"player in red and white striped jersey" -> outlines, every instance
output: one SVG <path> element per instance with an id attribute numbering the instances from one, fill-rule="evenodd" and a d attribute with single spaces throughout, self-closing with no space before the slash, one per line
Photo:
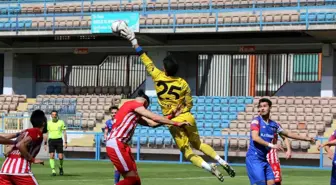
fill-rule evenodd
<path id="1" fill-rule="evenodd" d="M 44 164 L 44 162 L 35 158 L 40 150 L 43 139 L 43 133 L 46 133 L 45 126 L 47 120 L 43 111 L 39 110 L 35 110 L 32 114 L 30 118 L 33 128 L 27 129 L 21 132 L 17 138 L 15 142 L 17 143 L 12 149 L 12 150 L 8 152 L 7 157 L 1 168 L 0 173 L 0 185 L 36 185 L 38 184 L 36 180 L 31 171 L 31 164 Z"/>
<path id="2" fill-rule="evenodd" d="M 276 149 L 271 149 L 267 155 L 267 160 L 268 162 L 271 166 L 275 177 L 275 181 L 276 185 L 281 185 L 282 178 L 281 171 L 280 161 L 278 157 L 278 150 Z M 287 159 L 291 157 L 291 149 L 290 144 L 288 138 L 284 137 L 283 137 L 280 135 L 284 141 L 287 148 L 286 157 Z M 274 137 L 273 141 L 272 139 L 272 144 L 277 144 L 278 140 L 278 134 L 275 134 Z M 278 123 L 280 127 L 282 126 Z"/>
<path id="3" fill-rule="evenodd" d="M 130 140 L 137 125 L 137 123 L 148 126 L 155 127 L 164 124 L 178 126 L 184 126 L 190 124 L 185 122 L 182 123 L 178 122 L 174 122 L 164 117 L 157 115 L 146 109 L 150 103 L 149 98 L 143 91 L 139 91 L 138 96 L 135 100 L 130 101 L 126 102 L 121 106 L 119 110 L 115 116 L 114 122 L 111 134 L 110 134 L 106 143 L 106 147 L 107 153 L 110 159 L 119 172 L 124 176 L 124 180 L 120 181 L 117 185 L 140 185 L 141 183 L 139 176 L 138 176 L 136 164 L 131 152 L 131 148 L 126 144 Z"/>

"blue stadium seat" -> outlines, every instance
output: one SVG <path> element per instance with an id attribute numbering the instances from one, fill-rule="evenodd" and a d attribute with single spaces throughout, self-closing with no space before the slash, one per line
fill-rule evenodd
<path id="1" fill-rule="evenodd" d="M 158 102 L 158 98 L 156 97 L 152 97 L 151 100 L 154 105 L 154 103 L 157 104 Z"/>
<path id="2" fill-rule="evenodd" d="M 134 136 L 132 138 L 132 144 L 136 145 L 137 143 L 138 137 Z"/>
<path id="3" fill-rule="evenodd" d="M 163 145 L 163 141 L 164 139 L 161 135 L 160 137 L 156 137 L 156 143 L 155 141 L 156 145 Z"/>
<path id="4" fill-rule="evenodd" d="M 197 105 L 196 110 L 198 112 L 204 112 L 205 110 L 205 106 L 203 105 Z"/>
<path id="5" fill-rule="evenodd" d="M 306 14 L 305 13 L 301 13 L 299 17 L 300 22 L 304 22 L 306 19 Z"/>
<path id="6" fill-rule="evenodd" d="M 25 27 L 27 28 L 31 28 L 32 26 L 32 21 L 31 20 L 27 20 L 26 22 L 25 20 Z"/>
<path id="7" fill-rule="evenodd" d="M 213 112 L 221 112 L 221 104 L 214 104 L 213 108 Z"/>
<path id="8" fill-rule="evenodd" d="M 237 112 L 245 112 L 245 104 L 240 104 L 238 105 L 237 106 Z"/>
<path id="9" fill-rule="evenodd" d="M 212 127 L 215 128 L 220 128 L 221 124 L 221 121 L 219 120 L 213 120 L 212 123 Z"/>
<path id="10" fill-rule="evenodd" d="M 229 98 L 227 97 L 223 97 L 225 98 L 221 98 L 220 101 L 221 104 L 228 104 L 229 102 Z"/>
<path id="11" fill-rule="evenodd" d="M 165 129 L 163 133 L 164 136 L 170 136 L 171 135 L 168 129 Z"/>
<path id="12" fill-rule="evenodd" d="M 245 98 L 245 104 L 252 104 L 253 102 L 253 97 L 248 96 L 248 97 Z"/>
<path id="13" fill-rule="evenodd" d="M 221 114 L 218 112 L 214 112 L 212 115 L 212 119 L 215 120 L 220 120 L 221 118 Z"/>
<path id="14" fill-rule="evenodd" d="M 204 132 L 204 136 L 212 136 L 213 134 L 213 129 L 211 128 L 206 128 Z"/>
<path id="15" fill-rule="evenodd" d="M 194 116 L 196 116 L 196 120 L 203 120 L 205 116 L 205 113 L 201 112 L 198 113 Z"/>
<path id="16" fill-rule="evenodd" d="M 147 142 L 148 138 L 146 136 L 142 136 L 141 138 L 140 136 L 140 144 L 143 145 L 147 144 Z"/>
<path id="17" fill-rule="evenodd" d="M 2 14 L 6 14 L 7 12 L 7 8 L 2 8 L 0 9 L 1 13 Z"/>
<path id="18" fill-rule="evenodd" d="M 68 114 L 68 107 L 66 106 L 61 106 L 60 110 L 59 111 L 60 114 Z"/>
<path id="19" fill-rule="evenodd" d="M 335 14 L 333 13 L 326 13 L 326 21 L 334 21 L 335 18 Z"/>
<path id="20" fill-rule="evenodd" d="M 204 123 L 204 128 L 212 128 L 212 124 L 211 120 L 209 120 Z"/>
<path id="21" fill-rule="evenodd" d="M 147 135 L 147 129 L 143 128 L 140 130 L 140 135 L 143 136 Z"/>
<path id="22" fill-rule="evenodd" d="M 237 97 L 236 103 L 239 104 L 244 104 L 245 102 L 245 97 L 241 96 Z"/>
<path id="23" fill-rule="evenodd" d="M 61 94 L 61 86 L 55 86 L 54 89 L 54 94 L 59 95 L 57 94 Z"/>
<path id="24" fill-rule="evenodd" d="M 229 111 L 230 112 L 237 112 L 237 105 L 233 104 L 230 104 Z"/>
<path id="25" fill-rule="evenodd" d="M 62 100 L 61 104 L 62 103 L 65 104 L 69 104 L 70 103 L 70 99 L 68 98 L 64 98 L 60 100 Z"/>
<path id="26" fill-rule="evenodd" d="M 204 104 L 205 102 L 206 97 L 202 96 L 199 96 L 197 100 L 197 104 Z"/>
<path id="27" fill-rule="evenodd" d="M 198 130 L 200 136 L 204 136 L 204 129 L 202 128 Z"/>
<path id="28" fill-rule="evenodd" d="M 170 137 L 166 137 L 165 135 L 164 140 L 164 144 L 167 145 L 171 145 L 172 143 L 172 138 Z"/>
<path id="29" fill-rule="evenodd" d="M 154 145 L 155 143 L 155 139 L 157 139 L 153 136 L 151 136 L 148 138 L 148 142 L 150 145 Z"/>
<path id="30" fill-rule="evenodd" d="M 54 93 L 54 86 L 48 86 L 46 92 L 46 94 L 50 94 L 49 95 Z"/>
<path id="31" fill-rule="evenodd" d="M 195 106 L 193 106 L 192 110 L 191 108 L 191 113 L 194 115 L 196 115 L 197 112 Z"/>
<path id="32" fill-rule="evenodd" d="M 206 97 L 205 102 L 207 104 L 211 104 L 212 102 L 212 98 L 213 97 L 210 96 Z"/>
<path id="33" fill-rule="evenodd" d="M 205 108 L 205 112 L 212 112 L 213 110 L 212 111 L 213 105 L 211 104 L 206 104 Z"/>
<path id="34" fill-rule="evenodd" d="M 11 28 L 11 23 L 13 22 L 5 22 L 5 28 Z"/>
<path id="35" fill-rule="evenodd" d="M 163 136 L 164 130 L 160 129 L 156 129 L 156 135 L 159 136 Z"/>
<path id="36" fill-rule="evenodd" d="M 229 98 L 229 104 L 235 104 L 237 100 L 237 97 L 233 96 Z"/>
<path id="37" fill-rule="evenodd" d="M 225 105 L 221 105 L 221 112 L 229 112 L 229 105 L 227 105 L 223 104 Z"/>
<path id="38" fill-rule="evenodd" d="M 198 99 L 198 96 L 192 96 L 192 101 L 193 99 L 194 104 L 196 104 Z"/>
<path id="39" fill-rule="evenodd" d="M 217 96 L 215 97 L 213 97 L 212 102 L 214 104 L 220 104 L 221 102 L 221 98 Z"/>
<path id="40" fill-rule="evenodd" d="M 138 136 L 140 132 L 140 130 L 139 129 L 135 129 L 134 132 L 134 136 Z"/>
<path id="41" fill-rule="evenodd" d="M 24 28 L 25 26 L 26 21 L 19 21 L 18 24 L 18 28 Z"/>
<path id="42" fill-rule="evenodd" d="M 17 21 L 13 22 L 10 22 L 11 26 L 9 27 L 13 28 L 16 28 L 16 24 L 17 26 L 16 22 Z"/>
<path id="43" fill-rule="evenodd" d="M 0 22 L 0 28 L 3 28 L 5 23 L 4 22 Z"/>
<path id="44" fill-rule="evenodd" d="M 69 105 L 68 108 L 68 113 L 71 114 L 75 114 L 76 112 L 76 106 L 74 105 Z"/>
<path id="45" fill-rule="evenodd" d="M 197 127 L 199 128 L 203 128 L 204 126 L 204 121 L 202 120 L 198 120 L 197 123 Z"/>
<path id="46" fill-rule="evenodd" d="M 221 133 L 221 129 L 219 128 L 215 129 L 214 130 L 213 135 L 218 137 L 219 136 L 223 135 Z"/>
<path id="47" fill-rule="evenodd" d="M 54 98 L 50 98 L 48 102 L 47 103 L 51 104 L 55 104 L 56 103 L 56 99 Z"/>
<path id="48" fill-rule="evenodd" d="M 231 123 L 227 120 L 222 120 L 221 122 L 221 126 L 219 127 L 224 128 L 228 128 L 229 127 L 229 123 Z"/>
<path id="49" fill-rule="evenodd" d="M 56 104 L 63 104 L 63 98 L 56 98 L 56 102 L 55 100 Z"/>
<path id="50" fill-rule="evenodd" d="M 229 120 L 229 113 L 227 112 L 223 113 L 221 115 L 221 120 Z"/>
<path id="51" fill-rule="evenodd" d="M 316 21 L 317 19 L 317 15 L 314 13 L 310 13 L 308 16 L 308 21 Z"/>
<path id="52" fill-rule="evenodd" d="M 209 112 L 205 114 L 204 117 L 205 120 L 211 120 L 213 116 L 212 113 Z"/>
<path id="53" fill-rule="evenodd" d="M 149 129 L 148 131 L 148 135 L 151 136 L 155 136 L 156 134 L 155 130 L 153 129 Z"/>
<path id="54" fill-rule="evenodd" d="M 236 120 L 237 118 L 237 113 L 230 113 L 229 116 L 229 120 Z"/>
<path id="55" fill-rule="evenodd" d="M 317 21 L 325 21 L 326 19 L 326 13 L 318 13 L 317 16 Z"/>

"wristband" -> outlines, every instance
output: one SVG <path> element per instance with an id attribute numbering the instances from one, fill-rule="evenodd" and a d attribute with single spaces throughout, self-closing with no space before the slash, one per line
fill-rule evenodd
<path id="1" fill-rule="evenodd" d="M 135 49 L 137 54 L 140 56 L 141 55 L 145 52 L 143 51 L 141 46 L 140 46 Z"/>
<path id="2" fill-rule="evenodd" d="M 30 163 L 34 163 L 35 162 L 35 158 L 31 158 L 33 159 L 29 160 Z"/>
<path id="3" fill-rule="evenodd" d="M 169 115 L 168 114 L 167 119 L 172 119 L 173 117 L 173 115 Z"/>
<path id="4" fill-rule="evenodd" d="M 273 148 L 274 148 L 275 145 L 271 143 L 270 144 L 269 142 L 268 147 Z"/>

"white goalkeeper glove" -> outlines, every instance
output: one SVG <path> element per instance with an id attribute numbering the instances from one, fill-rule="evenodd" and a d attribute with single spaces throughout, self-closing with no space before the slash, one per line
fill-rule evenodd
<path id="1" fill-rule="evenodd" d="M 136 45 L 138 45 L 137 38 L 136 40 L 134 32 L 128 27 L 124 27 L 126 28 L 122 28 L 120 31 L 120 36 L 130 41 L 131 42 L 133 47 Z"/>

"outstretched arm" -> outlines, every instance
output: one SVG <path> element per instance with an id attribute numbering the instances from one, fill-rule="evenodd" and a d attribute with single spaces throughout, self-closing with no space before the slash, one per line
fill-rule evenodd
<path id="1" fill-rule="evenodd" d="M 285 143 L 287 149 L 286 153 L 286 157 L 287 159 L 291 158 L 291 146 L 288 138 L 285 137 L 281 135 L 280 136 L 283 140 Z"/>
<path id="2" fill-rule="evenodd" d="M 168 119 L 162 116 L 155 114 L 152 112 L 146 109 L 146 108 L 142 106 L 137 108 L 134 111 L 141 115 L 142 116 L 152 120 L 155 122 L 168 125 L 180 126 L 186 124 L 186 123 L 175 122 Z"/>
<path id="3" fill-rule="evenodd" d="M 312 138 L 306 136 L 302 136 L 298 134 L 292 133 L 285 130 L 282 130 L 279 134 L 284 136 L 290 138 L 298 140 L 307 141 L 314 143 L 316 141 L 314 140 L 316 139 Z"/>
<path id="4" fill-rule="evenodd" d="M 147 117 L 142 116 L 140 120 L 139 119 L 139 124 L 145 126 L 153 127 L 155 128 L 160 126 L 163 125 L 152 120 L 147 118 Z"/>

